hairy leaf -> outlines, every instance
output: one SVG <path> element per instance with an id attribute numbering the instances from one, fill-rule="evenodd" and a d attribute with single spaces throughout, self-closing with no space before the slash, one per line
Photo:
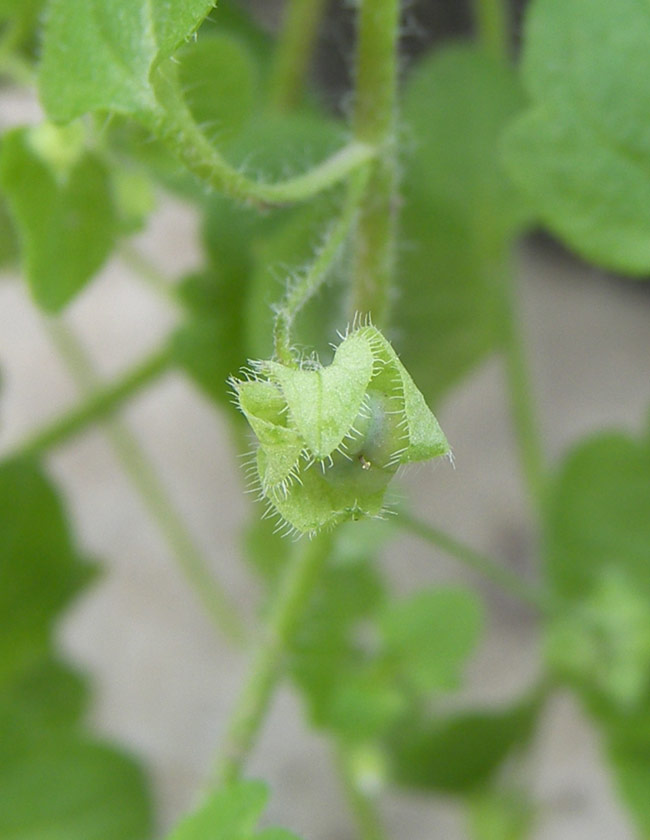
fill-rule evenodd
<path id="1" fill-rule="evenodd" d="M 213 0 L 186 0 L 182 3 L 171 3 L 167 0 L 50 0 L 44 35 L 43 52 L 39 78 L 42 101 L 50 117 L 56 121 L 67 122 L 89 111 L 110 110 L 126 113 L 140 113 L 155 109 L 155 98 L 150 82 L 150 74 L 155 65 L 172 54 L 195 30 L 213 6 Z"/>

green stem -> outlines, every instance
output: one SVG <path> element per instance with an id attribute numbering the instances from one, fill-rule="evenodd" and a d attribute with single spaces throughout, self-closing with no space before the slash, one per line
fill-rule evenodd
<path id="1" fill-rule="evenodd" d="M 307 301 L 314 295 L 325 280 L 347 239 L 356 219 L 357 213 L 368 179 L 368 167 L 365 167 L 352 177 L 342 212 L 327 234 L 315 260 L 301 278 L 289 288 L 283 302 L 277 306 L 274 328 L 274 344 L 277 358 L 285 364 L 295 364 L 291 346 L 291 331 L 295 318 Z"/>
<path id="2" fill-rule="evenodd" d="M 274 62 L 271 73 L 269 102 L 271 106 L 281 112 L 289 111 L 299 102 L 305 83 L 316 37 L 325 7 L 326 0 L 287 0 L 282 28 L 276 43 Z"/>
<path id="3" fill-rule="evenodd" d="M 512 277 L 507 275 L 503 294 L 504 324 L 503 338 L 505 368 L 513 418 L 522 471 L 532 499 L 538 510 L 542 512 L 545 502 L 546 472 L 535 410 L 534 410 L 525 351 L 519 327 L 519 320 L 515 297 L 515 285 Z"/>
<path id="4" fill-rule="evenodd" d="M 510 49 L 509 15 L 506 0 L 474 0 L 475 16 L 478 41 L 487 53 L 499 61 L 508 61 Z"/>
<path id="5" fill-rule="evenodd" d="M 397 201 L 396 141 L 395 135 L 398 68 L 398 45 L 400 10 L 400 0 L 360 0 L 358 32 L 356 97 L 353 118 L 354 135 L 358 142 L 369 144 L 378 149 L 378 154 L 362 206 L 356 235 L 354 312 L 371 315 L 379 326 L 386 321 L 395 263 L 395 248 Z"/>
<path id="6" fill-rule="evenodd" d="M 400 513 L 397 524 L 440 549 L 483 577 L 507 592 L 543 612 L 548 612 L 552 606 L 547 595 L 530 586 L 496 560 L 469 547 L 445 532 L 408 514 Z"/>
<path id="7" fill-rule="evenodd" d="M 304 174 L 276 183 L 257 182 L 229 164 L 201 131 L 171 85 L 168 85 L 163 96 L 169 108 L 160 110 L 147 121 L 152 132 L 169 146 L 192 173 L 216 190 L 235 199 L 256 205 L 261 208 L 295 203 L 308 200 L 346 179 L 353 172 L 373 158 L 375 151 L 368 143 L 353 141 L 330 157 Z"/>
<path id="8" fill-rule="evenodd" d="M 380 820 L 373 798 L 360 788 L 352 764 L 349 749 L 342 745 L 337 750 L 337 763 L 346 799 L 358 827 L 360 840 L 383 840 L 387 837 Z"/>
<path id="9" fill-rule="evenodd" d="M 216 770 L 216 783 L 226 783 L 236 780 L 241 774 L 244 762 L 253 746 L 265 715 L 274 689 L 281 675 L 285 653 L 308 603 L 322 567 L 331 549 L 332 534 L 321 534 L 311 540 L 303 539 L 293 550 L 279 584 L 260 643 L 253 657 L 248 676 L 233 715 L 228 725 L 222 750 Z"/>
<path id="10" fill-rule="evenodd" d="M 206 562 L 160 481 L 154 465 L 128 427 L 116 417 L 107 419 L 104 423 L 106 434 L 123 468 L 161 532 L 186 579 L 198 596 L 218 628 L 233 640 L 240 641 L 243 637 L 243 631 L 236 613 L 225 592 L 212 575 Z M 46 325 L 51 338 L 74 379 L 82 392 L 92 392 L 96 387 L 96 373 L 82 345 L 74 335 L 61 321 L 47 320 Z"/>
<path id="11" fill-rule="evenodd" d="M 116 382 L 103 387 L 99 387 L 80 404 L 32 435 L 11 454 L 16 457 L 38 457 L 55 447 L 65 443 L 94 423 L 100 421 L 113 413 L 142 389 L 157 379 L 170 368 L 171 361 L 170 350 L 166 346 L 153 353 L 128 371 Z"/>

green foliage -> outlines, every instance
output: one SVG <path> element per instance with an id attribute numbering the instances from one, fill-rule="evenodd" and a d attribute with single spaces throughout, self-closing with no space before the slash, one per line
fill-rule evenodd
<path id="1" fill-rule="evenodd" d="M 44 35 L 43 53 L 40 69 L 40 90 L 43 103 L 50 117 L 55 121 L 67 122 L 90 111 L 109 110 L 123 113 L 138 114 L 154 111 L 157 106 L 151 82 L 151 73 L 155 66 L 168 57 L 192 34 L 213 6 L 212 0 L 188 0 L 181 4 L 157 0 L 50 0 Z"/>
<path id="2" fill-rule="evenodd" d="M 493 712 L 470 712 L 446 718 L 417 718 L 407 721 L 394 735 L 391 747 L 393 777 L 397 783 L 415 788 L 461 794 L 472 792 L 486 784 L 494 773 L 515 748 L 526 743 L 532 733 L 539 707 L 538 701 L 528 699 L 513 707 Z"/>
<path id="3" fill-rule="evenodd" d="M 255 829 L 268 798 L 267 788 L 261 782 L 247 781 L 230 785 L 211 795 L 206 802 L 193 813 L 182 821 L 169 836 L 169 840 L 297 840 L 295 835 L 283 829 L 268 828 L 258 832 Z"/>
<path id="4" fill-rule="evenodd" d="M 454 46 L 439 50 L 419 63 L 407 81 L 403 111 L 405 126 L 402 132 L 406 148 L 401 225 L 403 243 L 400 256 L 400 293 L 395 304 L 395 322 L 400 326 L 397 347 L 426 397 L 433 402 L 474 365 L 499 346 L 502 320 L 503 275 L 507 274 L 507 248 L 514 235 L 529 221 L 524 204 L 507 182 L 499 164 L 499 145 L 503 128 L 522 107 L 523 96 L 512 70 L 470 46 Z"/>
<path id="5" fill-rule="evenodd" d="M 72 543 L 66 519 L 53 490 L 39 471 L 29 463 L 9 462 L 0 466 L 0 610 L 3 620 L 0 630 L 0 687 L 20 676 L 21 671 L 42 659 L 49 648 L 52 625 L 58 613 L 89 579 L 92 569 L 78 554 Z"/>
<path id="6" fill-rule="evenodd" d="M 114 244 L 119 224 L 107 168 L 97 156 L 83 149 L 83 132 L 78 125 L 58 130 L 47 123 L 32 129 L 16 129 L 5 136 L 1 147 L 0 166 L 0 181 L 20 235 L 25 273 L 35 299 L 40 306 L 51 312 L 61 309 L 84 285 L 106 259 Z"/>
<path id="7" fill-rule="evenodd" d="M 72 542 L 62 506 L 50 484 L 32 463 L 13 461 L 0 465 L 0 610 L 3 620 L 0 636 L 0 836 L 9 840 L 144 840 L 151 834 L 151 808 L 144 775 L 131 759 L 113 748 L 94 741 L 82 732 L 78 724 L 87 704 L 87 691 L 81 677 L 53 655 L 52 628 L 62 609 L 87 581 L 93 569 L 79 555 Z"/>
<path id="8" fill-rule="evenodd" d="M 471 840 L 524 840 L 529 837 L 533 826 L 535 813 L 523 791 L 502 791 L 497 789 L 481 792 L 470 800 L 470 832 Z"/>
<path id="9" fill-rule="evenodd" d="M 460 685 L 461 669 L 466 659 L 474 649 L 480 637 L 483 622 L 480 604 L 472 593 L 462 589 L 442 589 L 424 590 L 409 598 L 389 606 L 382 617 L 382 628 L 386 653 L 403 682 L 416 694 L 424 694 L 437 690 L 452 690 Z"/>
<path id="10" fill-rule="evenodd" d="M 650 176 L 650 142 L 647 131 L 647 116 L 650 102 L 646 80 L 650 71 L 650 19 L 643 3 L 625 0 L 614 5 L 604 0 L 535 0 L 528 19 L 522 74 L 532 100 L 532 108 L 514 124 L 504 147 L 508 168 L 545 224 L 584 257 L 606 267 L 632 274 L 647 274 L 650 269 Z"/>

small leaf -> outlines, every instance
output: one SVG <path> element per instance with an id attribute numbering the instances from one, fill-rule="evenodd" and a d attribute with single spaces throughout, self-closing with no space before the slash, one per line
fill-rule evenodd
<path id="1" fill-rule="evenodd" d="M 475 790 L 486 783 L 514 748 L 530 738 L 540 705 L 536 702 L 527 701 L 505 711 L 465 713 L 445 720 L 407 722 L 392 739 L 393 777 L 398 784 L 421 789 L 430 789 L 452 793 L 467 793 Z"/>
<path id="2" fill-rule="evenodd" d="M 296 836 L 282 829 L 266 829 L 258 833 L 255 828 L 268 799 L 268 793 L 265 785 L 261 782 L 247 781 L 229 785 L 211 795 L 203 805 L 182 821 L 168 837 L 167 840 L 297 840 Z"/>
<path id="3" fill-rule="evenodd" d="M 50 0 L 44 35 L 43 53 L 39 76 L 40 92 L 45 109 L 54 121 L 68 122 L 90 111 L 105 110 L 136 114 L 154 110 L 157 104 L 150 82 L 150 75 L 155 66 L 170 55 L 194 32 L 213 6 L 213 0 L 186 0 L 182 3 L 171 3 L 167 0 Z"/>
<path id="4" fill-rule="evenodd" d="M 456 688 L 459 684 L 461 671 L 480 638 L 483 621 L 482 611 L 478 599 L 466 589 L 434 589 L 421 592 L 388 608 L 381 621 L 386 653 L 394 661 L 394 666 L 403 679 L 418 693 L 425 694 L 435 690 Z"/>
<path id="5" fill-rule="evenodd" d="M 524 840 L 530 836 L 535 820 L 535 810 L 524 790 L 511 790 L 489 789 L 472 797 L 469 803 L 470 840 Z"/>
<path id="6" fill-rule="evenodd" d="M 40 662 L 49 651 L 49 636 L 57 614 L 89 579 L 92 567 L 85 563 L 74 549 L 61 505 L 53 489 L 37 468 L 28 463 L 6 462 L 0 468 L 0 614 L 4 617 L 0 627 L 0 686 L 20 675 L 25 669 Z"/>
<path id="7" fill-rule="evenodd" d="M 646 47 L 650 38 L 650 18 L 644 3 L 626 0 L 613 5 L 606 0 L 535 0 L 529 11 L 522 73 L 533 102 L 532 108 L 515 123 L 505 141 L 505 160 L 509 171 L 545 224 L 583 257 L 617 271 L 644 275 L 650 271 L 650 141 L 647 130 L 647 114 L 650 107 L 647 78 L 650 73 L 650 55 Z"/>
<path id="8" fill-rule="evenodd" d="M 58 311 L 75 295 L 101 266 L 111 251 L 117 232 L 118 222 L 113 205 L 109 176 L 102 162 L 92 154 L 84 153 L 74 129 L 60 132 L 52 127 L 42 126 L 32 129 L 18 129 L 7 134 L 3 140 L 0 161 L 0 180 L 21 239 L 25 271 L 33 295 L 39 305 L 50 312 Z"/>
<path id="9" fill-rule="evenodd" d="M 619 570 L 630 586 L 639 590 L 646 598 L 650 597 L 650 577 L 648 573 L 648 559 L 650 551 L 650 439 L 646 437 L 636 440 L 622 434 L 602 434 L 580 445 L 568 455 L 561 467 L 550 491 L 547 530 L 547 553 L 546 568 L 550 584 L 561 597 L 571 601 L 578 601 L 593 588 L 606 570 Z"/>

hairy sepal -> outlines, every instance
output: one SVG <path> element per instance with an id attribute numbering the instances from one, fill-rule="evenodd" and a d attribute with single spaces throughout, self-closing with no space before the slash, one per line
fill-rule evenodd
<path id="1" fill-rule="evenodd" d="M 253 378 L 232 381 L 237 403 L 256 435 L 258 446 L 254 469 L 261 496 L 267 500 L 269 515 L 278 515 L 280 529 L 313 534 L 347 520 L 382 515 L 385 492 L 400 464 L 431 459 L 449 452 L 449 446 L 441 428 L 389 342 L 374 325 L 364 325 L 348 333 L 336 349 L 332 363 L 324 367 L 312 359 L 300 366 L 288 366 L 275 361 L 252 362 Z"/>

